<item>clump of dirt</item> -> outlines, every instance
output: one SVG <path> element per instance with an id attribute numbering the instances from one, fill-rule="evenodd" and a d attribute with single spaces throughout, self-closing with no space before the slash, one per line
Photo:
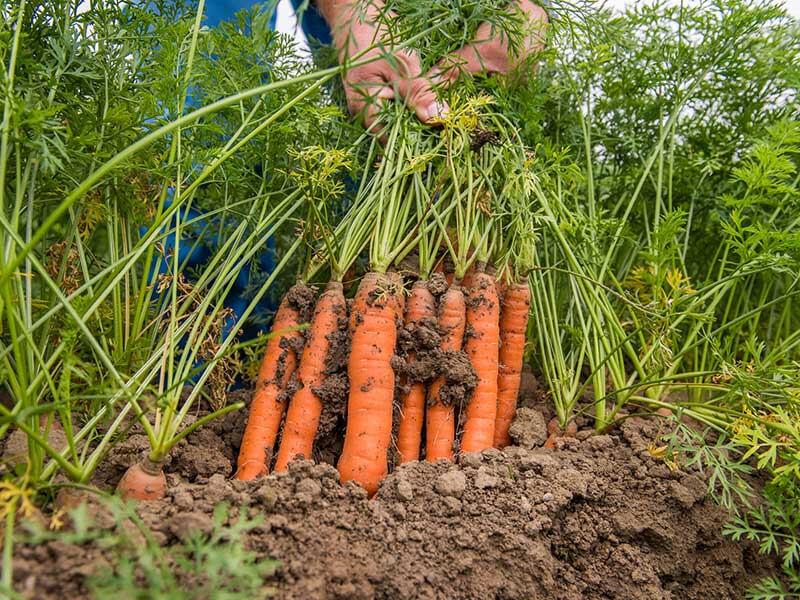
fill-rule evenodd
<path id="1" fill-rule="evenodd" d="M 307 322 L 311 319 L 316 303 L 316 292 L 314 288 L 302 283 L 297 283 L 288 290 L 285 296 L 287 303 L 299 313 L 301 322 Z"/>
<path id="2" fill-rule="evenodd" d="M 137 511 L 157 542 L 167 547 L 180 541 L 190 529 L 209 530 L 215 505 L 231 504 L 231 522 L 243 506 L 250 517 L 263 516 L 263 523 L 247 535 L 247 546 L 261 557 L 280 560 L 280 566 L 263 584 L 276 589 L 278 598 L 480 598 L 576 600 L 583 599 L 636 598 L 657 600 L 742 598 L 746 587 L 774 570 L 773 560 L 758 555 L 756 546 L 723 538 L 719 532 L 728 515 L 706 497 L 706 483 L 697 469 L 673 470 L 647 450 L 659 427 L 655 419 L 629 418 L 610 434 L 597 436 L 582 430 L 576 438 L 560 439 L 553 451 L 540 448 L 546 416 L 524 405 L 511 429 L 516 446 L 460 456 L 460 464 L 415 462 L 402 465 L 386 478 L 373 501 L 354 483 L 341 485 L 334 467 L 302 460 L 291 463 L 288 472 L 248 482 L 229 480 L 244 425 L 243 411 L 231 414 L 188 436 L 166 466 L 170 490 L 165 500 L 138 504 Z M 111 560 L 100 543 L 90 541 L 79 545 L 62 540 L 36 544 L 20 544 L 14 549 L 15 585 L 31 598 L 81 597 L 86 594 L 86 576 Z M 135 452 L 137 444 L 131 435 L 128 451 Z M 99 514 L 101 527 L 111 527 Z M 112 488 L 117 479 L 104 482 Z"/>
<path id="3" fill-rule="evenodd" d="M 299 380 L 297 369 L 291 375 L 286 385 L 279 393 L 276 400 L 281 403 L 288 403 L 299 389 L 300 390 L 303 386 Z M 302 353 L 298 353 L 298 357 L 302 355 Z"/>
<path id="4" fill-rule="evenodd" d="M 446 293 L 449 288 L 445 274 L 436 272 L 432 274 L 427 284 L 428 291 L 437 299 Z"/>
<path id="5" fill-rule="evenodd" d="M 315 458 L 319 461 L 333 464 L 340 453 L 343 441 L 344 424 L 349 387 L 347 368 L 351 345 L 348 327 L 348 310 L 342 309 L 339 313 L 337 330 L 328 335 L 329 349 L 325 362 L 325 373 L 326 377 L 321 385 L 313 387 L 312 391 L 320 398 L 323 406 L 314 446 Z"/>
<path id="6" fill-rule="evenodd" d="M 478 382 L 476 373 L 467 354 L 462 350 L 457 351 L 446 351 L 441 353 L 441 360 L 442 368 L 439 374 L 444 375 L 445 383 L 440 389 L 439 400 L 446 405 L 459 406 L 468 402 Z"/>

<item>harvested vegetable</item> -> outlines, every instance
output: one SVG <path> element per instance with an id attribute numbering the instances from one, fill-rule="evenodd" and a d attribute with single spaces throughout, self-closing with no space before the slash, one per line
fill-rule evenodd
<path id="1" fill-rule="evenodd" d="M 467 331 L 464 348 L 478 377 L 478 384 L 466 409 L 466 416 L 460 450 L 464 452 L 478 452 L 493 446 L 497 405 L 499 347 L 499 322 L 500 308 L 494 277 L 477 268 L 471 286 L 468 291 L 466 305 L 466 315 Z"/>
<path id="2" fill-rule="evenodd" d="M 515 414 L 520 385 L 527 328 L 530 310 L 531 296 L 530 287 L 526 282 L 507 285 L 501 304 L 499 364 L 498 371 L 497 412 L 494 435 L 494 447 L 503 448 L 510 444 L 509 429 Z"/>
<path id="3" fill-rule="evenodd" d="M 395 380 L 395 374 L 391 364 L 397 338 L 396 321 L 402 313 L 402 282 L 399 275 L 370 272 L 363 277 L 354 302 L 350 321 L 352 338 L 348 369 L 350 384 L 347 413 L 347 425 L 343 450 L 337 466 L 342 481 L 356 480 L 371 496 L 377 491 L 379 483 L 388 472 L 387 453 L 391 442 L 392 426 L 392 409 Z"/>
<path id="4" fill-rule="evenodd" d="M 456 434 L 455 419 L 455 408 L 451 402 L 446 402 L 442 397 L 442 388 L 445 384 L 445 375 L 440 375 L 429 386 L 426 420 L 426 457 L 428 461 L 444 460 L 452 460 Z M 452 285 L 441 299 L 439 311 L 438 324 L 442 336 L 440 349 L 444 352 L 459 351 L 462 346 L 466 322 L 465 312 L 466 306 L 463 292 L 459 286 Z"/>
<path id="5" fill-rule="evenodd" d="M 303 336 L 299 326 L 303 323 L 302 306 L 297 305 L 297 298 L 307 298 L 311 292 L 304 284 L 300 283 L 292 287 L 284 297 L 277 311 L 272 328 L 272 337 L 269 341 L 258 375 L 255 392 L 251 405 L 237 463 L 236 479 L 249 480 L 268 473 L 270 460 L 286 405 L 286 397 L 282 394 L 298 363 L 298 347 L 303 343 Z"/>
<path id="6" fill-rule="evenodd" d="M 336 280 L 328 283 L 326 289 L 317 302 L 308 340 L 304 347 L 298 370 L 298 382 L 300 386 L 290 401 L 285 420 L 282 437 L 276 459 L 275 471 L 285 471 L 289 462 L 298 457 L 311 458 L 314 440 L 316 436 L 323 405 L 315 390 L 323 384 L 326 374 L 326 361 L 331 350 L 331 337 L 339 328 L 340 321 L 346 316 L 346 306 L 342 284 Z"/>
<path id="7" fill-rule="evenodd" d="M 416 381 L 409 384 L 401 396 L 399 425 L 397 437 L 397 446 L 400 463 L 419 460 L 423 425 L 425 417 L 426 385 L 424 381 Z M 407 326 L 418 326 L 433 319 L 436 310 L 433 296 L 428 289 L 427 281 L 418 280 L 414 284 L 406 303 L 405 322 Z M 410 363 L 414 362 L 416 353 L 412 349 L 406 360 Z"/>

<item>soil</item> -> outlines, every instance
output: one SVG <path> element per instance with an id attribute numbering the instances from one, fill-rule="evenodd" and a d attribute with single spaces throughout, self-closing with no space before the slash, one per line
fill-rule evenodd
<path id="1" fill-rule="evenodd" d="M 436 272 L 432 274 L 427 284 L 428 285 L 428 289 L 434 297 L 438 299 L 440 297 L 448 290 L 449 286 L 445 274 Z"/>
<path id="2" fill-rule="evenodd" d="M 281 598 L 304 599 L 438 598 L 557 599 L 741 599 L 747 587 L 774 569 L 773 560 L 759 555 L 754 545 L 735 543 L 719 534 L 728 515 L 706 497 L 706 485 L 699 472 L 674 470 L 647 451 L 658 430 L 657 419 L 629 418 L 608 435 L 596 436 L 584 429 L 574 438 L 558 438 L 554 450 L 543 449 L 549 415 L 539 403 L 541 392 L 527 373 L 523 387 L 523 402 L 511 430 L 515 446 L 460 457 L 460 464 L 414 462 L 401 466 L 385 479 L 373 501 L 355 484 L 341 485 L 332 464 L 295 461 L 286 473 L 248 482 L 230 480 L 247 413 L 234 412 L 192 434 L 175 448 L 165 466 L 169 487 L 165 500 L 138 504 L 137 510 L 157 541 L 166 547 L 176 543 L 191 529 L 209 530 L 215 505 L 224 502 L 265 520 L 247 535 L 247 545 L 261 557 L 278 559 L 280 566 L 263 582 Z M 103 548 L 91 541 L 80 545 L 61 540 L 15 547 L 14 585 L 29 598 L 84 598 L 87 575 L 109 562 Z M 103 463 L 93 483 L 111 489 L 127 467 L 142 454 L 147 440 L 134 433 Z M 111 526 L 99 507 L 93 511 L 101 525 Z M 332 462 L 336 452 L 315 458 Z"/>

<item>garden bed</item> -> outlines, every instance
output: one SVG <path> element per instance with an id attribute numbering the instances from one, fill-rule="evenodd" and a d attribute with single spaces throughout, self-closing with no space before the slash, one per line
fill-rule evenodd
<path id="1" fill-rule="evenodd" d="M 337 472 L 329 463 L 293 462 L 288 473 L 248 482 L 231 480 L 246 412 L 233 413 L 193 434 L 176 448 L 167 466 L 169 489 L 166 500 L 139 504 L 136 510 L 158 544 L 169 547 L 181 542 L 192 528 L 210 532 L 215 507 L 226 502 L 234 521 L 243 505 L 251 517 L 263 516 L 263 522 L 246 533 L 245 546 L 264 559 L 274 558 L 280 563 L 262 584 L 282 598 L 545 598 L 566 599 L 607 598 L 691 599 L 740 598 L 748 586 L 774 571 L 773 559 L 758 555 L 755 545 L 735 543 L 720 534 L 728 515 L 706 496 L 706 485 L 700 472 L 673 470 L 653 450 L 659 429 L 658 418 L 629 418 L 607 435 L 595 436 L 582 429 L 576 438 L 558 440 L 556 450 L 544 450 L 546 410 L 529 395 L 512 429 L 516 446 L 462 457 L 459 465 L 444 463 L 408 463 L 387 477 L 373 501 L 356 484 L 339 485 Z M 73 598 L 87 594 L 87 577 L 111 565 L 101 542 L 72 543 L 58 539 L 38 544 L 20 544 L 15 547 L 15 588 L 31 598 Z M 114 450 L 97 473 L 96 484 L 110 488 L 145 447 L 145 437 L 134 434 Z M 97 527 L 115 528 L 114 519 L 99 504 L 91 509 Z"/>

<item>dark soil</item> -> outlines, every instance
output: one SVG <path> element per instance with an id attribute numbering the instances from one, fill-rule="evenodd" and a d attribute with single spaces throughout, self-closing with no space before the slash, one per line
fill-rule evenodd
<path id="1" fill-rule="evenodd" d="M 576 438 L 558 439 L 555 450 L 542 449 L 548 417 L 537 408 L 537 388 L 528 375 L 524 389 L 526 398 L 511 431 L 518 446 L 461 457 L 460 464 L 408 463 L 386 478 L 373 501 L 355 484 L 339 485 L 337 471 L 329 464 L 293 462 L 288 473 L 248 482 L 230 480 L 245 421 L 245 411 L 235 412 L 199 430 L 176 447 L 166 466 L 170 488 L 166 500 L 139 504 L 138 513 L 162 545 L 175 544 L 190 528 L 209 529 L 214 506 L 224 502 L 265 518 L 263 524 L 248 534 L 247 545 L 264 558 L 275 558 L 282 564 L 263 585 L 275 588 L 280 599 L 364 598 L 641 599 L 742 599 L 745 588 L 769 572 L 774 565 L 751 545 L 735 543 L 719 534 L 727 514 L 706 497 L 706 485 L 698 471 L 674 471 L 647 450 L 659 427 L 655 419 L 630 418 L 609 435 L 594 436 L 584 429 Z M 109 560 L 93 541 L 79 546 L 60 540 L 37 545 L 18 545 L 15 549 L 15 585 L 30 598 L 78 598 L 86 595 L 85 577 Z M 118 447 L 98 471 L 95 483 L 109 490 L 145 447 L 144 437 L 134 434 Z"/>
<path id="2" fill-rule="evenodd" d="M 300 314 L 300 322 L 308 322 L 311 318 L 316 302 L 316 290 L 312 287 L 308 286 L 303 283 L 297 283 L 288 290 L 285 296 L 286 302 Z"/>
<path id="3" fill-rule="evenodd" d="M 438 299 L 441 296 L 448 290 L 449 286 L 446 278 L 443 273 L 433 273 L 427 283 L 428 289 L 434 297 Z"/>

